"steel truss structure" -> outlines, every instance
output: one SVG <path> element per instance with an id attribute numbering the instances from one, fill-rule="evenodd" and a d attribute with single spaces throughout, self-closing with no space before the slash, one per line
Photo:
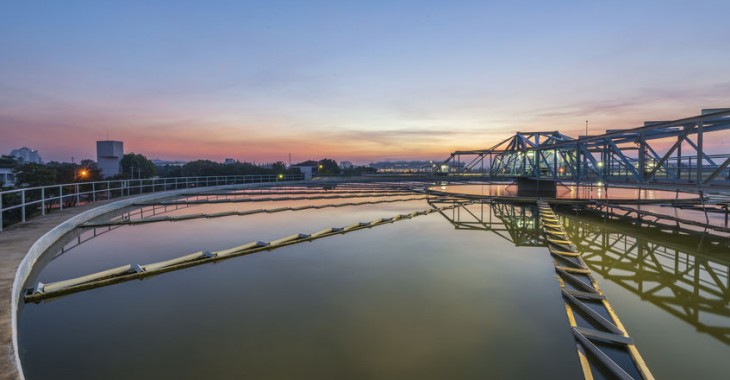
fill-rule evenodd
<path id="1" fill-rule="evenodd" d="M 441 175 L 478 176 L 497 179 L 501 178 L 530 177 L 580 182 L 624 183 L 641 185 L 656 184 L 671 184 L 694 185 L 701 187 L 712 185 L 730 185 L 730 154 L 709 154 L 706 142 L 711 139 L 722 140 L 718 132 L 730 129 L 730 108 L 703 110 L 700 115 L 672 121 L 647 122 L 642 127 L 620 130 L 609 130 L 605 134 L 594 136 L 580 136 L 578 140 L 557 131 L 545 132 L 519 132 L 489 149 L 461 151 L 455 151 L 436 169 Z"/>

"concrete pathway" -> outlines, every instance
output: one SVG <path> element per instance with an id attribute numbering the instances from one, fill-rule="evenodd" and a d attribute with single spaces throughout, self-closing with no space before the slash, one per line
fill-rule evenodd
<path id="1" fill-rule="evenodd" d="M 20 379 L 19 375 L 16 369 L 15 355 L 12 343 L 12 326 L 11 322 L 12 316 L 12 288 L 14 279 L 18 266 L 21 262 L 30 248 L 41 236 L 61 223 L 76 215 L 88 210 L 110 202 L 111 201 L 102 201 L 62 210 L 34 218 L 25 223 L 19 223 L 6 228 L 0 233 L 0 379 Z M 118 201 L 118 197 L 112 201 Z"/>

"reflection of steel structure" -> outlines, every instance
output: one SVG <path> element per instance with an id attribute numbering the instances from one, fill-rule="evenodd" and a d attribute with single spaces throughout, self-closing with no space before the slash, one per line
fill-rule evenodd
<path id="1" fill-rule="evenodd" d="M 718 132 L 730 129 L 730 109 L 704 110 L 702 115 L 668 122 L 648 122 L 643 127 L 621 130 L 610 130 L 603 135 L 583 136 L 576 140 L 559 132 L 541 132 L 519 133 L 488 149 L 481 150 L 455 151 L 437 170 L 455 175 L 476 175 L 488 177 L 510 177 L 527 176 L 572 181 L 597 181 L 641 184 L 660 183 L 706 185 L 727 182 L 730 154 L 712 155 L 707 153 L 704 142 L 709 138 L 722 139 Z"/>
<path id="2" fill-rule="evenodd" d="M 518 246 L 544 246 L 544 239 L 539 224 L 539 219 L 535 206 L 520 204 L 490 202 L 488 203 L 478 203 L 453 209 L 448 212 L 440 212 L 457 229 L 490 231 Z M 446 203 L 457 203 L 456 199 L 452 201 L 442 199 L 429 201 L 430 204 L 435 205 Z"/>
<path id="3" fill-rule="evenodd" d="M 727 256 L 709 255 L 701 247 L 714 238 L 707 235 L 700 237 L 689 235 L 680 235 L 658 231 L 654 229 L 616 228 L 617 223 L 597 223 L 566 215 L 563 223 L 571 240 L 577 243 L 583 254 L 583 258 L 590 269 L 677 317 L 694 326 L 700 331 L 709 334 L 726 344 L 730 344 L 730 260 Z"/>
<path id="4" fill-rule="evenodd" d="M 717 234 L 701 234 L 668 221 L 663 224 L 653 220 L 643 220 L 637 225 L 627 221 L 616 220 L 620 215 L 608 215 L 607 220 L 598 215 L 577 217 L 569 214 L 561 214 L 569 240 L 575 243 L 588 267 L 595 272 L 695 327 L 699 331 L 709 334 L 726 344 L 730 344 L 730 257 L 728 253 L 728 238 Z M 537 221 L 537 212 L 531 206 L 494 202 L 460 207 L 442 215 L 458 229 L 491 231 L 519 246 L 545 246 Z"/>

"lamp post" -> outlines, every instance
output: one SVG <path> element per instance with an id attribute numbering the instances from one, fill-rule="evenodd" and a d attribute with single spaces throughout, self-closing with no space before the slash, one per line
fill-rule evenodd
<path id="1" fill-rule="evenodd" d="M 76 168 L 74 168 L 74 181 L 81 181 L 87 178 L 87 177 L 89 173 L 87 169 L 83 168 L 80 170 L 79 170 Z"/>

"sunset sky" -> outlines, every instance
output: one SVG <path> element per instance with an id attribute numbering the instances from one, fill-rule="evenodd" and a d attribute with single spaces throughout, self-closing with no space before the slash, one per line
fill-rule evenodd
<path id="1" fill-rule="evenodd" d="M 25 145 L 38 150 L 46 161 L 95 158 L 95 141 L 109 138 L 124 141 L 125 151 L 168 160 L 205 158 L 219 161 L 229 156 L 244 161 L 287 161 L 290 152 L 294 161 L 326 157 L 363 163 L 386 159 L 442 159 L 455 149 L 485 148 L 517 131 L 559 130 L 577 137 L 588 122 L 591 133 L 638 126 L 645 120 L 669 120 L 698 114 L 701 108 L 730 107 L 730 1 L 359 1 L 8 1 L 0 3 L 0 154 Z"/>

